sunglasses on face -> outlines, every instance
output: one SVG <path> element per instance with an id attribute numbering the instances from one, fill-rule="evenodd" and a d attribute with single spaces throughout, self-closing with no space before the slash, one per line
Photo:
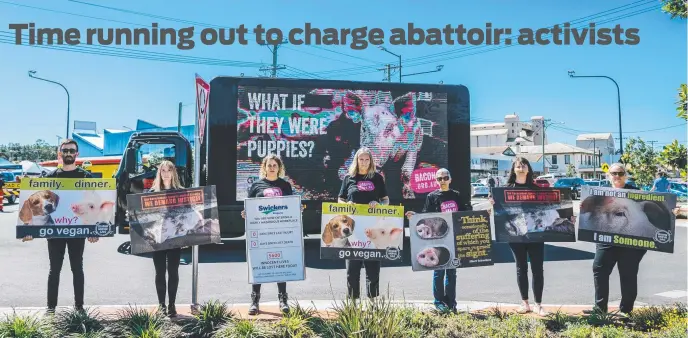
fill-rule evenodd
<path id="1" fill-rule="evenodd" d="M 610 175 L 614 176 L 621 177 L 625 176 L 625 172 L 609 172 Z"/>
<path id="2" fill-rule="evenodd" d="M 437 177 L 436 180 L 440 182 L 443 181 L 449 181 L 450 179 L 450 177 L 446 176 L 442 176 L 444 177 Z"/>
<path id="3" fill-rule="evenodd" d="M 66 154 L 75 154 L 77 152 L 76 149 L 61 149 L 61 153 Z"/>

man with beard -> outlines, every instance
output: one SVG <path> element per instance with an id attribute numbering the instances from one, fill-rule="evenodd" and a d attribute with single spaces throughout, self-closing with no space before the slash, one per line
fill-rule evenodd
<path id="1" fill-rule="evenodd" d="M 59 280 L 64 258 L 65 251 L 68 250 L 71 270 L 73 275 L 73 281 L 75 304 L 76 310 L 83 310 L 84 300 L 84 286 L 83 255 L 85 244 L 85 238 L 52 238 L 47 240 L 50 269 L 48 279 L 47 301 L 48 313 L 53 314 L 57 305 L 58 298 Z M 64 139 L 60 145 L 60 151 L 63 162 L 63 166 L 46 175 L 47 178 L 92 178 L 91 174 L 85 170 L 76 166 L 76 159 L 78 155 L 78 144 L 72 139 Z M 98 241 L 98 237 L 88 238 L 89 242 L 94 243 Z M 22 241 L 29 241 L 33 239 L 31 236 L 26 236 Z"/>

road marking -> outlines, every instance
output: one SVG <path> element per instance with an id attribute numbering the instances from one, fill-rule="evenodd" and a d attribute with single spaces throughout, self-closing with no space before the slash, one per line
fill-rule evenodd
<path id="1" fill-rule="evenodd" d="M 670 291 L 654 294 L 658 296 L 669 298 L 684 298 L 688 297 L 688 292 L 684 290 L 672 290 L 674 291 Z"/>

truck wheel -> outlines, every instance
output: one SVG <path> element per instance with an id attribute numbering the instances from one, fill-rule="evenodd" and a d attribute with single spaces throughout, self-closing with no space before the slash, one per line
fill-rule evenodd
<path id="1" fill-rule="evenodd" d="M 8 197 L 8 204 L 15 204 L 16 202 L 16 196 L 14 195 L 10 195 L 12 196 Z"/>

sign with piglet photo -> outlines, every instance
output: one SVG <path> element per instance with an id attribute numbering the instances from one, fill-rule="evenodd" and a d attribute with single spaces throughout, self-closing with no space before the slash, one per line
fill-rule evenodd
<path id="1" fill-rule="evenodd" d="M 459 212 L 428 213 L 414 214 L 409 221 L 412 267 L 412 271 L 422 271 L 452 269 L 494 265 L 491 256 L 491 245 L 490 218 L 487 211 L 463 211 Z"/>
<path id="2" fill-rule="evenodd" d="M 401 260 L 404 235 L 404 206 L 378 205 L 374 207 L 360 204 L 344 204 L 323 202 L 322 207 L 321 245 L 320 255 L 321 259 L 344 259 L 390 261 Z"/>
<path id="3" fill-rule="evenodd" d="M 200 187 L 127 195 L 127 206 L 130 226 L 131 254 L 138 254 L 181 247 L 217 243 L 221 242 L 215 186 Z"/>
<path id="4" fill-rule="evenodd" d="M 674 253 L 675 221 L 675 215 L 671 212 L 677 206 L 677 195 L 670 193 L 651 192 L 639 190 L 619 189 L 600 187 L 586 187 L 582 190 L 579 223 L 578 238 L 582 241 L 670 253 Z"/>
<path id="5" fill-rule="evenodd" d="M 112 237 L 115 233 L 114 219 L 115 215 L 116 187 L 115 179 L 87 178 L 80 179 L 66 178 L 26 178 L 21 181 L 19 201 L 19 209 L 16 227 L 16 238 L 22 238 L 28 236 L 35 238 L 75 238 L 98 237 Z"/>

